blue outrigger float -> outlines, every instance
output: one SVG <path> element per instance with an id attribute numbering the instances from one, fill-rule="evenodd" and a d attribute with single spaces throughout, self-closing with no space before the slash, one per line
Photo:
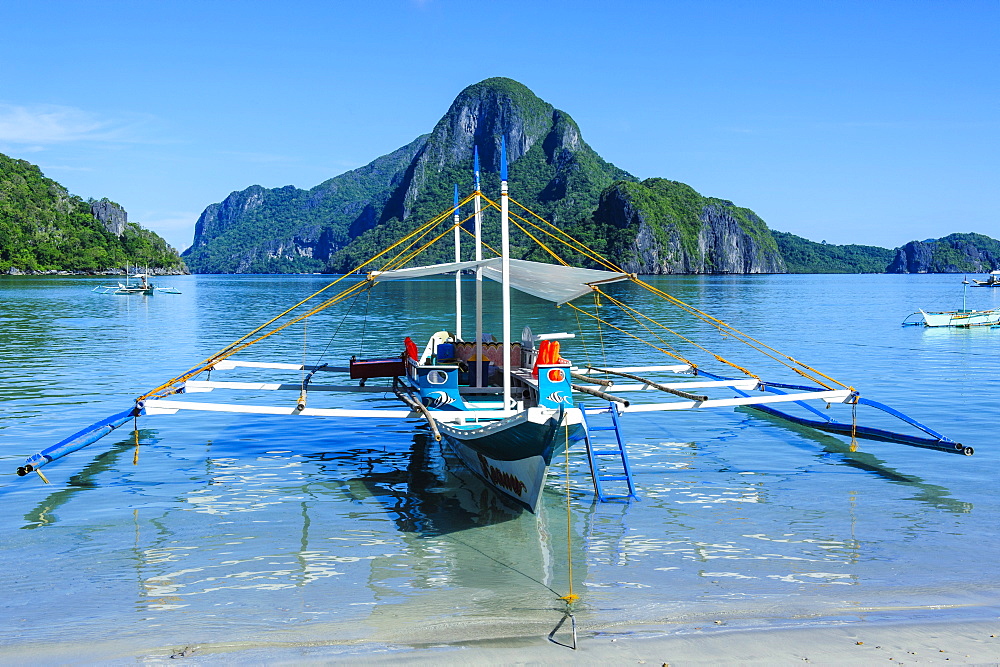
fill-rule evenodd
<path id="1" fill-rule="evenodd" d="M 858 391 L 774 349 L 628 273 L 508 197 L 505 139 L 500 139 L 501 187 L 499 204 L 486 198 L 480 188 L 478 151 L 474 159 L 474 192 L 460 202 L 456 185 L 454 206 L 356 268 L 355 274 L 367 270 L 367 276 L 331 297 L 323 294 L 351 274 L 342 276 L 200 363 L 136 399 L 131 407 L 96 423 L 27 458 L 16 472 L 22 476 L 35 472 L 55 460 L 95 442 L 138 417 L 198 411 L 301 417 L 423 419 L 437 441 L 443 438 L 469 468 L 503 496 L 532 511 L 537 506 L 552 458 L 580 441 L 585 447 L 598 500 L 637 498 L 621 428 L 622 418 L 640 412 L 747 407 L 799 424 L 848 437 L 892 442 L 968 456 L 973 450 L 885 405 L 860 396 Z M 421 353 L 409 338 L 401 352 L 377 359 L 353 359 L 344 367 L 236 359 L 235 354 L 348 298 L 368 293 L 381 282 L 455 274 L 455 331 L 433 333 Z M 603 368 L 575 365 L 559 356 L 559 342 L 576 336 L 565 332 L 535 334 L 525 326 L 517 342 L 512 338 L 511 289 L 571 308 L 602 325 L 650 346 L 669 357 L 670 364 Z M 711 358 L 741 373 L 742 378 L 710 373 L 663 340 L 671 335 L 705 353 L 706 348 L 621 302 L 603 288 L 623 280 L 639 286 L 728 337 L 785 366 L 812 385 L 768 382 L 737 364 L 709 351 Z M 298 398 L 264 406 L 243 401 L 220 403 L 179 400 L 178 395 L 226 390 L 234 392 L 289 392 Z M 483 277 L 502 284 L 502 332 L 499 343 L 483 332 Z M 401 409 L 352 409 L 330 404 L 326 397 L 355 392 L 392 393 L 401 403 Z M 551 253 L 558 264 L 510 259 L 510 223 Z M 638 323 L 641 335 L 634 334 L 573 303 L 587 294 L 606 301 Z M 219 381 L 211 375 L 235 369 L 298 372 L 301 379 L 287 383 Z M 857 406 L 873 407 L 912 426 L 920 435 L 911 435 L 857 424 Z M 413 258 L 454 231 L 455 261 L 427 266 L 411 266 Z M 476 273 L 475 334 L 463 337 L 462 272 Z M 501 250 L 484 258 L 483 212 L 499 211 Z M 539 239 L 545 236 L 588 258 L 598 269 L 571 267 Z M 461 235 L 468 220 L 474 222 L 474 259 L 463 261 Z M 813 405 L 851 405 L 851 422 L 837 421 Z M 350 384 L 313 384 L 317 374 L 346 374 Z M 614 432 L 611 445 L 594 442 L 596 431 Z M 799 416 L 775 406 L 796 405 L 808 416 Z M 459 211 L 471 202 L 474 213 L 462 220 Z M 526 215 L 510 213 L 511 202 Z"/>

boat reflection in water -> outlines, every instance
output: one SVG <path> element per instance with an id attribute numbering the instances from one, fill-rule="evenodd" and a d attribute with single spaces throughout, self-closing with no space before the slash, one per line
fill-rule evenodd
<path id="1" fill-rule="evenodd" d="M 544 493 L 534 515 L 502 497 L 461 464 L 452 452 L 425 433 L 416 433 L 407 456 L 371 456 L 363 473 L 344 480 L 340 489 L 364 506 L 376 501 L 400 530 L 404 553 L 390 554 L 371 560 L 368 586 L 375 599 L 367 623 L 377 629 L 377 635 L 416 644 L 489 637 L 545 636 L 559 620 L 566 605 L 557 598 L 570 592 L 568 558 L 572 554 L 574 589 L 581 590 L 587 573 L 583 541 L 574 529 L 567 541 L 566 498 L 556 493 Z M 342 471 L 343 452 L 319 458 L 333 463 L 332 471 Z M 448 623 L 448 630 L 442 634 L 440 623 Z M 356 461 L 353 472 L 362 467 Z"/>
<path id="2" fill-rule="evenodd" d="M 360 476 L 345 480 L 346 491 L 358 501 L 377 500 L 389 514 L 400 531 L 425 537 L 455 533 L 480 526 L 488 526 L 515 520 L 522 514 L 522 509 L 491 490 L 453 456 L 425 433 L 415 433 L 410 451 L 403 457 L 370 457 L 361 464 L 366 468 Z M 339 462 L 341 453 L 334 460 Z"/>

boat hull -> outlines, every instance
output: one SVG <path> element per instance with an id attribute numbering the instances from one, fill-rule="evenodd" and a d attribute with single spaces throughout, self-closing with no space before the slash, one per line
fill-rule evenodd
<path id="1" fill-rule="evenodd" d="M 545 483 L 547 469 L 554 455 L 562 451 L 570 444 L 583 438 L 583 430 L 579 410 L 552 410 L 541 408 L 531 408 L 504 420 L 479 424 L 458 425 L 438 421 L 437 426 L 448 445 L 467 467 L 499 493 L 534 512 Z"/>
<path id="2" fill-rule="evenodd" d="M 931 327 L 955 327 L 988 326 L 1000 323 L 1000 309 L 984 311 L 966 311 L 932 312 L 920 311 L 926 326 Z"/>

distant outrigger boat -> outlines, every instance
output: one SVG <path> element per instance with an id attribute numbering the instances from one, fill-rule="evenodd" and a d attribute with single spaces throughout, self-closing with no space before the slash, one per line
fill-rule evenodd
<path id="1" fill-rule="evenodd" d="M 887 406 L 860 396 L 858 391 L 770 347 L 627 272 L 508 197 L 506 146 L 500 139 L 500 203 L 489 200 L 480 190 L 478 150 L 474 158 L 474 192 L 460 202 L 456 185 L 454 206 L 360 265 L 180 375 L 137 398 L 129 409 L 104 419 L 27 458 L 16 472 L 22 476 L 97 440 L 139 416 L 199 411 L 268 415 L 424 420 L 436 440 L 444 439 L 470 469 L 502 495 L 531 510 L 537 506 L 552 458 L 581 440 L 585 444 L 596 496 L 599 500 L 636 498 L 619 417 L 631 413 L 750 406 L 793 422 L 844 435 L 903 444 L 968 455 L 973 451 Z M 412 340 L 380 359 L 351 359 L 348 366 L 235 360 L 235 354 L 352 296 L 370 295 L 379 283 L 455 273 L 455 331 L 433 333 L 421 354 Z M 559 341 L 576 337 L 570 333 L 535 334 L 525 326 L 517 343 L 512 340 L 511 288 L 570 308 L 609 329 L 599 342 L 614 334 L 619 348 L 632 339 L 647 344 L 670 358 L 670 364 L 603 368 L 576 366 L 560 356 Z M 806 385 L 765 382 L 756 374 L 637 311 L 603 290 L 608 284 L 627 281 L 668 302 L 705 325 L 780 364 L 812 384 Z M 242 402 L 216 403 L 176 400 L 176 395 L 216 391 L 290 392 L 298 398 L 267 406 Z M 322 403 L 324 397 L 351 392 L 394 393 L 403 409 L 353 409 Z M 501 283 L 502 334 L 499 343 L 483 332 L 483 277 Z M 918 437 L 859 425 L 852 416 L 858 405 L 877 408 L 924 432 Z M 219 381 L 212 374 L 236 369 L 299 372 L 299 381 L 284 383 Z M 547 251 L 558 264 L 510 258 L 510 223 Z M 455 262 L 425 266 L 408 266 L 414 258 L 453 231 Z M 475 335 L 463 337 L 462 272 L 475 272 Z M 483 239 L 483 202 L 500 213 L 501 251 L 493 251 Z M 744 376 L 737 379 L 709 372 L 686 357 L 675 345 L 686 345 Z M 542 240 L 547 236 L 604 269 L 572 268 Z M 638 325 L 639 336 L 602 317 L 599 305 L 614 306 Z M 853 405 L 851 422 L 840 422 L 806 402 Z M 343 373 L 359 384 L 319 385 L 311 382 L 318 373 Z M 367 277 L 331 297 L 322 294 L 348 276 L 368 269 Z M 474 259 L 462 261 L 461 233 L 474 236 Z M 798 405 L 813 414 L 807 419 L 774 408 L 781 403 Z M 572 303 L 585 295 L 594 295 L 594 313 Z M 610 446 L 593 441 L 598 430 L 615 434 Z M 472 202 L 474 213 L 462 221 L 459 208 Z M 369 268 L 376 260 L 385 262 L 378 271 Z M 473 219 L 474 234 L 462 226 Z M 510 213 L 511 202 L 525 214 Z M 485 248 L 497 256 L 484 257 Z"/>
<path id="2" fill-rule="evenodd" d="M 975 286 L 984 287 L 1000 287 L 1000 270 L 991 271 L 986 281 L 982 281 L 973 279 Z"/>
<path id="3" fill-rule="evenodd" d="M 923 321 L 912 322 L 904 320 L 904 324 L 922 324 L 929 327 L 959 327 L 992 326 L 1000 324 L 1000 309 L 981 311 L 963 309 L 958 311 L 928 312 L 921 310 L 908 317 L 919 314 Z"/>
<path id="4" fill-rule="evenodd" d="M 921 309 L 903 319 L 902 325 L 923 325 L 929 327 L 960 327 L 964 328 L 978 326 L 992 326 L 1000 324 L 1000 308 L 980 311 L 967 309 L 966 290 L 970 283 L 964 278 L 963 283 L 963 306 L 961 310 L 953 311 L 946 311 L 928 312 Z M 919 319 L 912 319 L 920 315 Z"/>
<path id="5" fill-rule="evenodd" d="M 124 283 L 119 282 L 115 285 L 102 285 L 95 287 L 92 291 L 104 294 L 129 295 L 139 294 L 144 295 L 152 295 L 156 292 L 175 294 L 182 293 L 174 287 L 157 287 L 149 281 L 149 273 L 135 273 L 130 275 L 127 269 Z"/>

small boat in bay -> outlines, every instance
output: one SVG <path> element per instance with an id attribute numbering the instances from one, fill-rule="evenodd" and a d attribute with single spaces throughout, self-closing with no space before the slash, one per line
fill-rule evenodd
<path id="1" fill-rule="evenodd" d="M 436 441 L 445 441 L 464 465 L 506 500 L 534 512 L 545 487 L 547 471 L 555 458 L 581 446 L 590 468 L 596 501 L 626 501 L 639 495 L 630 471 L 624 428 L 630 414 L 751 407 L 788 421 L 845 436 L 897 443 L 965 455 L 974 453 L 965 446 L 886 405 L 862 396 L 855 388 L 773 348 L 631 273 L 515 201 L 509 194 L 505 137 L 499 139 L 500 202 L 489 199 L 481 190 L 478 151 L 473 154 L 473 192 L 462 199 L 456 184 L 453 206 L 409 232 L 355 268 L 187 370 L 134 399 L 128 409 L 93 424 L 26 459 L 16 472 L 23 476 L 96 441 L 138 417 L 183 413 L 214 412 L 290 417 L 290 431 L 299 418 L 418 420 Z M 409 313 L 425 323 L 427 313 L 411 313 L 400 304 L 399 345 L 374 358 L 352 358 L 344 365 L 248 357 L 247 349 L 298 324 L 306 340 L 306 320 L 338 304 L 354 304 L 377 296 L 385 283 L 454 275 L 454 311 L 440 320 L 421 351 L 402 321 Z M 512 290 L 574 311 L 580 330 L 535 332 L 522 324 L 516 338 Z M 789 380 L 769 381 L 735 360 L 708 349 L 709 340 L 694 340 L 695 331 L 706 329 L 791 376 Z M 623 302 L 616 286 L 627 283 L 644 297 L 678 311 L 697 325 L 681 332 Z M 857 407 L 869 407 L 907 423 L 916 435 L 857 424 Z M 552 261 L 542 262 L 510 257 L 512 226 L 547 252 Z M 585 349 L 563 350 L 595 334 L 593 347 L 618 358 L 598 365 L 570 361 Z M 399 409 L 351 407 L 344 397 L 379 393 L 398 401 Z M 440 240 L 454 243 L 454 261 L 418 264 L 416 258 Z M 292 374 L 288 381 L 228 381 L 219 377 L 230 371 Z M 475 312 L 463 313 L 463 274 L 474 274 Z M 210 392 L 238 394 L 241 398 L 224 402 L 187 401 L 182 395 Z M 489 245 L 484 229 L 486 212 L 498 224 L 499 250 Z M 498 340 L 483 329 L 486 311 L 502 320 Z M 500 284 L 500 298 L 484 304 L 484 279 Z M 659 355 L 659 363 L 634 363 L 643 344 Z M 841 422 L 819 407 L 845 406 L 851 418 Z M 593 269 L 570 265 L 568 257 L 584 258 Z M 256 397 L 285 396 L 262 405 Z M 462 244 L 463 232 L 473 238 L 472 248 Z M 318 377 L 341 378 L 329 383 L 313 382 Z M 460 210 L 471 205 L 473 212 L 463 219 Z M 794 407 L 806 416 L 786 411 Z"/>
<path id="2" fill-rule="evenodd" d="M 983 281 L 973 279 L 974 286 L 983 287 L 1000 287 L 1000 270 L 993 270 L 988 276 L 987 280 Z"/>
<path id="3" fill-rule="evenodd" d="M 907 316 L 901 324 L 906 325 L 921 325 L 929 327 L 958 327 L 965 328 L 979 326 L 994 326 L 1000 324 L 1000 308 L 985 310 L 975 310 L 967 308 L 967 289 L 970 284 L 969 280 L 963 279 L 963 300 L 962 309 L 953 311 L 928 311 L 920 310 Z"/>
<path id="4" fill-rule="evenodd" d="M 130 271 L 126 270 L 124 283 L 120 282 L 114 285 L 99 285 L 91 290 L 103 294 L 128 295 L 142 295 L 151 296 L 157 292 L 173 294 L 180 294 L 181 292 L 175 288 L 171 287 L 159 287 L 150 282 L 148 272 L 144 273 L 136 272 L 130 275 Z"/>
<path id="5" fill-rule="evenodd" d="M 991 326 L 1000 324 L 1000 309 L 982 311 L 961 309 L 957 311 L 931 312 L 919 311 L 922 321 L 912 322 L 904 322 L 904 324 L 922 324 L 929 327 L 958 327 Z"/>

